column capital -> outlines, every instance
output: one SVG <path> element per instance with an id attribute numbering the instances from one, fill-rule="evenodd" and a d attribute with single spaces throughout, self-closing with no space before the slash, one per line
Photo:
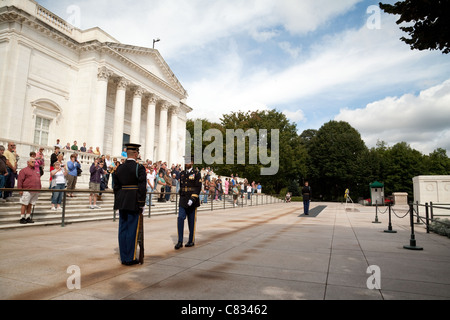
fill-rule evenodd
<path id="1" fill-rule="evenodd" d="M 156 104 L 159 99 L 159 97 L 158 96 L 154 94 L 150 94 L 149 97 L 149 104 L 153 104 L 156 105 Z"/>
<path id="2" fill-rule="evenodd" d="M 175 116 L 179 116 L 178 115 L 180 112 L 180 108 L 176 106 L 172 105 L 171 107 L 170 105 L 170 111 L 171 115 Z"/>
<path id="3" fill-rule="evenodd" d="M 109 79 L 113 74 L 113 72 L 105 67 L 100 67 L 98 70 L 98 75 L 97 73 L 98 79 L 99 80 L 108 81 Z"/>
<path id="4" fill-rule="evenodd" d="M 166 113 L 169 109 L 171 105 L 170 103 L 166 101 L 162 101 L 160 105 L 160 107 L 162 111 L 166 111 Z"/>
<path id="5" fill-rule="evenodd" d="M 145 93 L 145 89 L 141 88 L 143 87 L 138 86 L 134 88 L 134 97 L 137 97 L 142 98 L 143 94 Z"/>
<path id="6" fill-rule="evenodd" d="M 126 79 L 122 77 L 123 78 L 119 78 L 116 80 L 117 86 L 117 90 L 126 90 L 126 88 L 130 85 L 130 81 L 129 81 Z"/>

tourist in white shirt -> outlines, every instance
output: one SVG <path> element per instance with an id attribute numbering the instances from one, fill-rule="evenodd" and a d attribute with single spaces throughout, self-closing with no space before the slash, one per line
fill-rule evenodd
<path id="1" fill-rule="evenodd" d="M 154 166 L 150 166 L 147 171 L 146 180 L 147 178 L 147 190 L 146 205 L 149 206 L 154 206 L 152 203 L 152 194 L 151 194 L 155 189 L 155 183 L 156 175 L 156 171 Z"/>
<path id="2" fill-rule="evenodd" d="M 61 163 L 58 161 L 54 163 L 55 168 L 51 173 L 52 178 L 51 189 L 60 190 L 65 189 L 66 183 L 66 179 L 67 171 L 63 168 L 61 167 Z M 61 192 L 53 192 L 51 202 L 52 202 L 52 206 L 51 210 L 55 211 L 58 210 L 62 210 L 61 205 L 63 193 Z"/>
<path id="3" fill-rule="evenodd" d="M 110 155 L 106 155 L 104 160 L 106 169 L 105 179 L 106 188 L 108 189 L 108 186 L 110 178 L 110 173 L 113 172 L 113 163 L 110 158 Z"/>

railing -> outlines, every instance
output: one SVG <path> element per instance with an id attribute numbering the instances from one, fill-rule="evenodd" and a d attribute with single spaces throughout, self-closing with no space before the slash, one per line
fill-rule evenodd
<path id="1" fill-rule="evenodd" d="M 383 232 L 390 233 L 396 233 L 396 231 L 392 229 L 392 225 L 391 214 L 393 213 L 398 218 L 405 218 L 409 213 L 410 219 L 410 225 L 411 231 L 410 244 L 404 246 L 405 249 L 414 250 L 423 250 L 423 248 L 416 245 L 416 242 L 414 228 L 415 225 L 419 225 L 425 222 L 426 230 L 428 234 L 432 231 L 430 228 L 430 223 L 436 223 L 445 226 L 444 233 L 445 236 L 450 237 L 450 224 L 444 221 L 440 221 L 437 217 L 450 217 L 450 212 L 449 210 L 449 215 L 438 214 L 433 214 L 433 209 L 437 209 L 450 210 L 450 206 L 449 208 L 444 206 L 449 204 L 445 204 L 435 205 L 431 202 L 430 204 L 426 203 L 423 205 L 416 202 L 416 204 L 410 203 L 407 210 L 403 210 L 404 215 L 400 215 L 400 210 L 395 210 L 391 207 L 391 203 L 382 213 L 379 209 L 380 206 L 376 205 L 376 209 L 375 220 L 373 223 L 380 223 L 378 220 L 378 213 L 384 214 L 388 211 L 389 219 L 388 229 Z M 425 207 L 425 216 L 420 216 L 419 211 L 419 207 Z M 413 217 L 416 216 L 416 219 Z"/>
<path id="2" fill-rule="evenodd" d="M 50 168 L 48 164 L 51 156 L 55 149 L 54 146 L 45 146 L 37 144 L 27 143 L 19 141 L 9 139 L 5 139 L 0 137 L 0 145 L 3 145 L 6 149 L 9 142 L 15 143 L 17 147 L 17 151 L 20 156 L 19 167 L 25 167 L 26 163 L 29 158 L 29 152 L 33 151 L 37 152 L 40 148 L 44 148 L 43 154 L 46 161 L 46 167 Z M 94 162 L 95 158 L 100 157 L 100 155 L 84 152 L 72 150 L 68 150 L 64 148 L 61 148 L 60 151 L 64 156 L 65 161 L 70 160 L 70 154 L 77 154 L 79 162 L 83 165 L 90 166 Z M 123 158 L 120 156 L 112 158 L 117 158 L 119 161 Z"/>
<path id="3" fill-rule="evenodd" d="M 218 204 L 217 201 L 208 198 L 208 203 L 203 204 L 201 207 L 211 211 L 218 210 L 223 210 L 247 206 L 258 206 L 275 204 L 285 202 L 276 195 L 258 194 L 256 193 L 250 196 L 250 200 L 247 194 L 239 194 L 236 200 L 236 204 L 234 204 L 233 195 L 222 194 L 223 200 L 222 199 L 223 206 L 219 209 L 215 208 L 214 203 Z M 62 211 L 61 216 L 61 227 L 65 227 L 66 221 L 67 197 L 67 193 L 76 194 L 93 194 L 91 193 L 100 194 L 114 194 L 113 190 L 104 190 L 93 192 L 87 189 L 78 189 L 74 190 L 66 189 L 29 189 L 7 188 L 1 188 L 0 192 L 20 192 L 24 191 L 28 192 L 49 193 L 56 193 L 60 192 L 63 193 L 63 198 L 61 204 Z M 177 216 L 178 212 L 179 193 L 163 192 L 148 192 L 147 194 L 152 198 L 152 202 L 157 201 L 157 198 L 162 195 L 175 195 L 173 214 Z M 143 212 L 151 219 L 152 209 L 152 205 L 146 206 L 149 213 Z M 116 210 L 112 209 L 113 213 L 113 221 L 117 220 L 117 214 Z M 201 193 L 200 198 L 201 199 L 208 195 Z M 231 199 L 232 205 L 228 204 L 230 201 Z M 34 214 L 35 207 L 33 207 L 33 212 Z"/>
<path id="4" fill-rule="evenodd" d="M 36 7 L 36 14 L 39 18 L 57 29 L 66 33 L 71 36 L 73 31 L 75 27 L 71 25 L 61 18 L 49 11 L 43 7 L 37 4 Z"/>
<path id="5" fill-rule="evenodd" d="M 41 179 L 43 181 L 49 181 L 50 175 L 50 162 L 51 156 L 54 152 L 55 148 L 50 146 L 46 146 L 18 141 L 9 139 L 0 138 L 0 145 L 3 145 L 6 149 L 9 142 L 15 143 L 17 152 L 20 157 L 18 163 L 18 171 L 27 166 L 27 161 L 29 158 L 29 153 L 32 151 L 36 152 L 40 150 L 40 148 L 44 148 L 43 153 L 45 163 L 44 174 Z M 78 176 L 77 186 L 83 188 L 87 188 L 89 183 L 89 169 L 96 158 L 101 156 L 92 153 L 82 152 L 81 151 L 69 150 L 63 148 L 59 151 L 63 156 L 65 162 L 69 161 L 72 154 L 78 154 L 77 160 L 80 162 L 83 172 L 80 178 Z M 120 156 L 118 157 L 111 157 L 116 158 L 120 161 L 124 158 Z"/>
<path id="6" fill-rule="evenodd" d="M 450 217 L 450 207 L 445 207 L 445 205 L 450 205 L 450 204 L 441 204 L 435 205 L 431 201 L 430 204 L 426 203 L 423 205 L 416 202 L 416 209 L 417 219 L 416 224 L 421 224 L 424 219 L 425 222 L 427 233 L 430 233 L 430 222 L 443 225 L 449 229 L 448 234 L 446 230 L 446 236 L 450 237 L 450 223 L 447 223 L 434 217 Z M 449 215 L 439 214 L 435 214 L 433 209 L 449 210 Z M 419 207 L 425 207 L 425 217 L 421 217 L 419 213 Z"/>

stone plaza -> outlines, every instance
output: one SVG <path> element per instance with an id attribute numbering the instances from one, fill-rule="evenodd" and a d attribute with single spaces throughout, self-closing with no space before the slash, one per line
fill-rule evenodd
<path id="1" fill-rule="evenodd" d="M 374 224 L 375 208 L 337 203 L 311 203 L 312 216 L 304 216 L 301 204 L 291 203 L 198 213 L 196 246 L 175 251 L 172 247 L 176 241 L 176 215 L 154 216 L 145 219 L 145 262 L 143 266 L 125 267 L 118 262 L 117 223 L 110 221 L 68 225 L 64 228 L 56 226 L 0 231 L 0 299 L 51 300 L 183 300 L 189 297 L 189 301 L 204 300 L 218 301 L 229 300 L 271 301 L 282 300 L 450 300 L 450 247 L 448 238 L 434 234 L 427 234 L 423 226 L 416 226 L 417 245 L 423 247 L 423 251 L 406 250 L 402 247 L 410 242 L 409 217 L 401 219 L 393 216 L 392 224 L 397 233 L 384 233 L 388 223 L 387 214 L 379 214 L 380 224 Z M 78 270 L 79 290 L 75 286 L 74 270 Z M 371 274 L 374 266 L 378 268 L 379 274 Z M 371 278 L 378 279 L 375 285 Z"/>

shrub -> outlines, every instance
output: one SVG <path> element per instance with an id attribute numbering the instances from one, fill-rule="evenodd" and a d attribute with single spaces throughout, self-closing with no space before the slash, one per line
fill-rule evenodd
<path id="1" fill-rule="evenodd" d="M 430 225 L 430 231 L 434 232 L 440 235 L 446 236 L 450 238 L 450 220 L 448 219 L 441 220 L 440 218 L 436 218 Z"/>

